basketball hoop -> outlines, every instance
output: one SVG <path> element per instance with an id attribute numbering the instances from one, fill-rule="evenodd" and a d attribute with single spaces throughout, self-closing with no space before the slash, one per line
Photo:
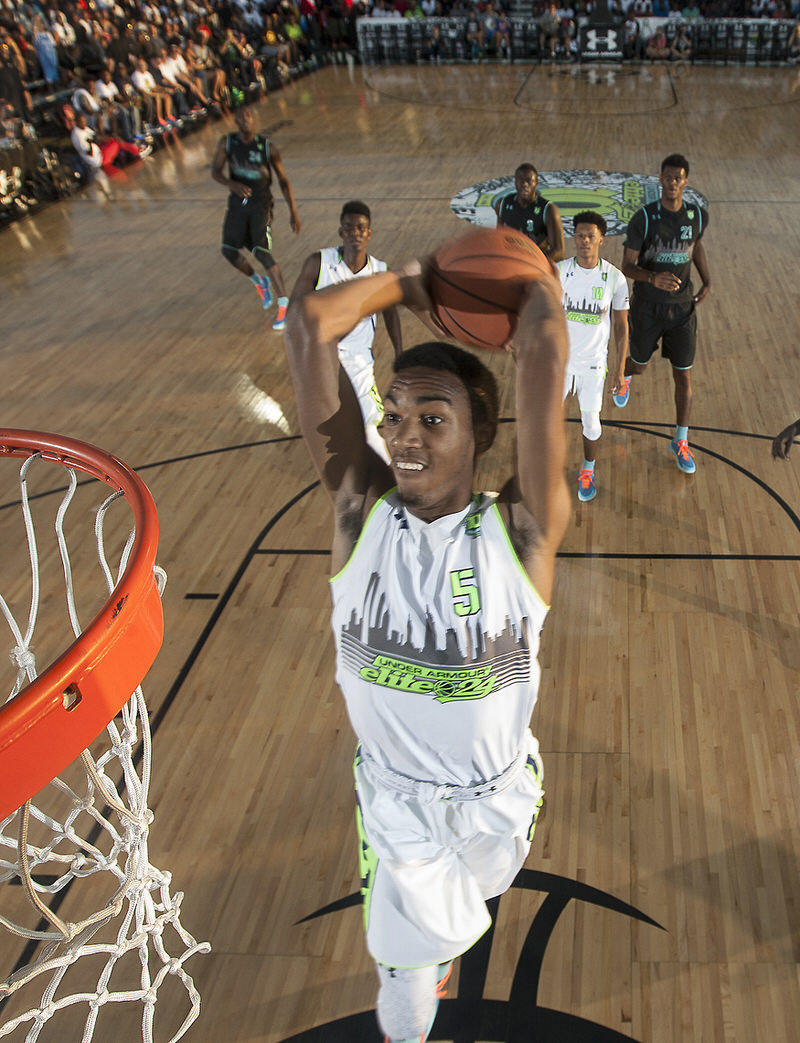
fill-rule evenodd
<path id="1" fill-rule="evenodd" d="M 50 979 L 35 1007 L 28 997 L 0 1027 L 0 1038 L 19 1030 L 33 1043 L 53 1016 L 85 1002 L 89 1011 L 79 1039 L 89 1042 L 104 1006 L 132 1000 L 142 1002 L 141 1039 L 151 1043 L 157 991 L 167 978 L 178 979 L 190 997 L 190 1010 L 169 1041 L 179 1040 L 199 1013 L 200 996 L 182 964 L 194 953 L 210 951 L 207 943 L 197 943 L 180 925 L 181 894 L 169 895 L 170 875 L 153 867 L 148 860 L 150 755 L 149 721 L 140 682 L 155 659 L 163 637 L 161 594 L 167 577 L 155 563 L 159 520 L 148 488 L 128 466 L 106 452 L 77 440 L 30 431 L 0 429 L 0 457 L 22 459 L 19 475 L 20 500 L 31 569 L 18 554 L 28 580 L 3 574 L 0 607 L 14 640 L 11 656 L 17 675 L 0 715 L 0 881 L 19 880 L 29 901 L 10 918 L 0 912 L 0 925 L 29 943 L 15 970 L 0 985 L 0 1009 L 15 1002 L 36 976 L 49 973 Z M 68 549 L 66 519 L 81 484 L 93 499 L 95 553 Z M 55 910 L 84 878 L 111 873 L 111 893 L 100 901 L 97 881 L 87 910 L 85 894 L 68 896 L 77 915 L 74 922 L 61 919 Z M 65 977 L 81 955 L 104 960 L 98 980 L 87 988 L 84 976 L 76 993 L 63 995 Z M 54 495 L 62 495 L 54 515 L 55 545 L 41 554 L 32 507 L 45 512 Z M 47 657 L 48 668 L 38 673 L 34 637 L 45 645 L 61 625 L 73 637 L 66 652 Z M 81 628 L 76 594 L 93 578 L 94 617 L 88 626 Z M 43 466 L 50 484 L 34 496 L 29 487 L 31 471 Z M 178 958 L 168 955 L 164 933 L 166 927 L 174 929 L 184 950 Z M 14 597 L 26 599 L 27 624 L 20 627 L 10 606 Z M 52 619 L 52 608 L 65 597 L 68 621 Z M 96 481 L 78 483 L 77 471 L 102 483 L 102 501 L 96 505 Z M 137 987 L 133 989 L 125 961 L 129 954 L 136 964 Z M 109 544 L 116 546 L 116 578 L 107 562 Z M 3 546 L 8 547 L 6 508 L 16 504 L 3 504 Z M 112 992 L 112 974 L 124 978 L 124 987 Z M 117 928 L 109 942 L 100 935 L 107 924 Z M 19 923 L 26 908 L 40 923 Z M 103 1038 L 122 1038 L 105 1023 Z M 127 505 L 132 518 L 119 516 L 118 503 Z M 150 975 L 149 960 L 161 962 L 157 973 Z M 60 558 L 61 570 L 46 567 Z M 128 906 L 120 926 L 112 924 Z M 41 895 L 55 896 L 49 905 Z"/>

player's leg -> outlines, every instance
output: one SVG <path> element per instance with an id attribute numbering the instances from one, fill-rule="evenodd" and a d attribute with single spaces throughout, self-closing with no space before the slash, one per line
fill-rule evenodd
<path id="1" fill-rule="evenodd" d="M 276 318 L 272 325 L 273 330 L 281 331 L 285 328 L 286 320 L 286 315 L 289 303 L 289 297 L 285 287 L 285 283 L 279 266 L 274 258 L 270 258 L 272 263 L 267 268 L 268 275 L 274 284 L 277 295 L 277 311 Z"/>
<path id="2" fill-rule="evenodd" d="M 254 214 L 249 208 L 253 206 L 258 208 L 258 204 L 248 200 L 232 200 L 229 205 L 223 230 L 223 242 L 222 251 L 227 260 L 252 282 L 258 293 L 264 309 L 270 308 L 273 299 L 269 277 L 256 272 L 241 250 L 249 248 L 256 257 L 256 249 L 265 241 L 263 230 L 265 219 L 256 212 L 255 217 L 256 226 L 260 231 L 255 241 L 252 233 Z"/>
<path id="3" fill-rule="evenodd" d="M 272 328 L 281 332 L 285 326 L 286 311 L 289 301 L 281 271 L 271 252 L 272 244 L 271 230 L 269 224 L 269 215 L 265 212 L 263 216 L 263 226 L 259 231 L 253 225 L 252 232 L 254 245 L 252 249 L 253 254 L 266 273 L 265 278 L 273 284 L 277 295 L 278 312 Z M 270 305 L 264 299 L 264 308 Z M 270 304 L 273 299 L 270 294 Z"/>
<path id="4" fill-rule="evenodd" d="M 253 250 L 254 254 L 266 271 L 265 279 L 273 284 L 277 298 L 278 311 L 272 328 L 279 331 L 284 329 L 286 316 L 289 300 L 280 268 L 272 256 L 260 250 Z M 264 306 L 266 309 L 274 298 L 270 297 L 270 302 L 264 301 Z"/>
<path id="5" fill-rule="evenodd" d="M 380 983 L 376 1007 L 378 1021 L 386 1043 L 424 1043 L 433 1025 L 440 1000 L 446 993 L 446 986 L 452 970 L 452 963 L 416 968 L 393 968 L 376 963 Z"/>
<path id="6" fill-rule="evenodd" d="M 670 445 L 670 449 L 675 456 L 678 468 L 685 473 L 692 474 L 696 471 L 696 465 L 693 454 L 689 448 L 688 441 L 688 428 L 693 394 L 691 380 L 691 369 L 672 368 L 675 390 L 676 418 L 675 436 Z"/>
<path id="7" fill-rule="evenodd" d="M 625 377 L 621 386 L 613 390 L 612 399 L 615 405 L 621 408 L 627 405 L 630 395 L 632 377 L 643 373 L 657 346 L 662 333 L 662 323 L 657 311 L 658 306 L 640 300 L 633 296 L 630 301 L 629 320 L 629 353 L 625 363 Z"/>
<path id="8" fill-rule="evenodd" d="M 229 201 L 223 224 L 221 250 L 223 257 L 235 268 L 251 280 L 255 272 L 242 251 L 247 235 L 247 222 L 243 204 L 238 199 Z"/>
<path id="9" fill-rule="evenodd" d="M 686 474 L 693 474 L 696 470 L 696 462 L 688 444 L 688 432 L 693 396 L 691 373 L 696 347 L 696 312 L 693 302 L 688 306 L 673 306 L 676 317 L 675 325 L 664 331 L 664 346 L 668 350 L 671 361 L 674 384 L 674 395 L 676 410 L 676 426 L 674 438 L 670 444 L 670 450 L 675 455 L 678 468 Z"/>
<path id="10" fill-rule="evenodd" d="M 583 502 L 589 502 L 596 496 L 595 473 L 595 463 L 598 445 L 602 432 L 600 414 L 605 376 L 605 367 L 590 370 L 578 376 L 575 384 L 581 412 L 583 450 L 584 456 L 578 479 L 578 498 Z"/>
<path id="11" fill-rule="evenodd" d="M 588 502 L 595 498 L 596 494 L 595 473 L 596 449 L 601 435 L 601 428 L 599 411 L 592 411 L 588 412 L 581 410 L 582 434 L 584 458 L 580 469 L 578 481 L 578 498 L 583 502 Z"/>
<path id="12" fill-rule="evenodd" d="M 375 960 L 380 984 L 376 1006 L 376 1013 L 381 1031 L 387 1043 L 419 1043 L 426 1040 L 434 1021 L 440 1000 L 445 994 L 445 987 L 452 969 L 452 963 L 425 966 L 417 968 L 393 967 Z M 379 860 L 372 847 L 365 828 L 361 798 L 368 794 L 363 778 L 356 811 L 356 820 L 359 839 L 359 865 L 361 880 L 362 906 L 365 928 L 369 932 Z M 358 779 L 360 752 L 356 756 L 356 778 Z M 378 888 L 376 906 L 382 902 L 380 887 Z M 400 906 L 392 902 L 393 909 Z"/>

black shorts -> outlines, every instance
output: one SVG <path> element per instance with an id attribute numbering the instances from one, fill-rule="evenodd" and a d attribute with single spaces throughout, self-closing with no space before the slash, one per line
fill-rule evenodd
<path id="1" fill-rule="evenodd" d="M 268 268 L 275 263 L 271 255 L 270 207 L 250 198 L 246 201 L 235 195 L 229 201 L 222 230 L 222 245 L 238 250 L 243 248 L 252 252 L 258 250 L 262 260 Z"/>
<path id="2" fill-rule="evenodd" d="M 693 366 L 696 347 L 696 308 L 693 300 L 683 303 L 642 301 L 634 295 L 630 300 L 629 322 L 630 356 L 633 362 L 639 365 L 647 364 L 661 341 L 663 356 L 668 358 L 675 369 L 688 370 Z"/>

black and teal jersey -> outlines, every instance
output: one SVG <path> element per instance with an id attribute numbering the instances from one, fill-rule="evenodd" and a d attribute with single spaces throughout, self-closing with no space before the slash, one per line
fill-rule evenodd
<path id="1" fill-rule="evenodd" d="M 659 200 L 640 208 L 629 221 L 624 247 L 638 251 L 637 265 L 653 272 L 669 272 L 681 279 L 681 288 L 675 292 L 664 291 L 646 282 L 636 281 L 633 285 L 633 293 L 637 298 L 654 301 L 689 301 L 692 297 L 691 268 L 694 249 L 708 226 L 708 212 L 694 204 L 685 204 L 677 211 L 664 210 Z"/>
<path id="2" fill-rule="evenodd" d="M 231 179 L 247 184 L 251 187 L 253 202 L 269 206 L 272 200 L 271 186 L 272 176 L 269 158 L 269 139 L 258 134 L 249 142 L 243 141 L 238 133 L 228 134 L 226 140 L 226 151 Z M 236 195 L 236 202 L 241 203 L 240 199 Z"/>
<path id="3" fill-rule="evenodd" d="M 533 202 L 527 206 L 520 206 L 515 192 L 502 199 L 499 210 L 498 223 L 522 232 L 538 246 L 547 241 L 548 236 L 546 222 L 546 213 L 549 202 L 537 192 Z"/>

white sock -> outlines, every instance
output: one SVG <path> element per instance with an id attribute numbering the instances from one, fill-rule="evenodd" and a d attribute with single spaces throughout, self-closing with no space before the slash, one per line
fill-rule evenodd
<path id="1" fill-rule="evenodd" d="M 380 985 L 376 1007 L 379 1024 L 384 1034 L 397 1043 L 407 1040 L 418 1040 L 427 1032 L 436 1008 L 436 986 L 439 979 L 439 969 L 436 965 L 419 968 L 391 968 L 377 963 Z"/>

